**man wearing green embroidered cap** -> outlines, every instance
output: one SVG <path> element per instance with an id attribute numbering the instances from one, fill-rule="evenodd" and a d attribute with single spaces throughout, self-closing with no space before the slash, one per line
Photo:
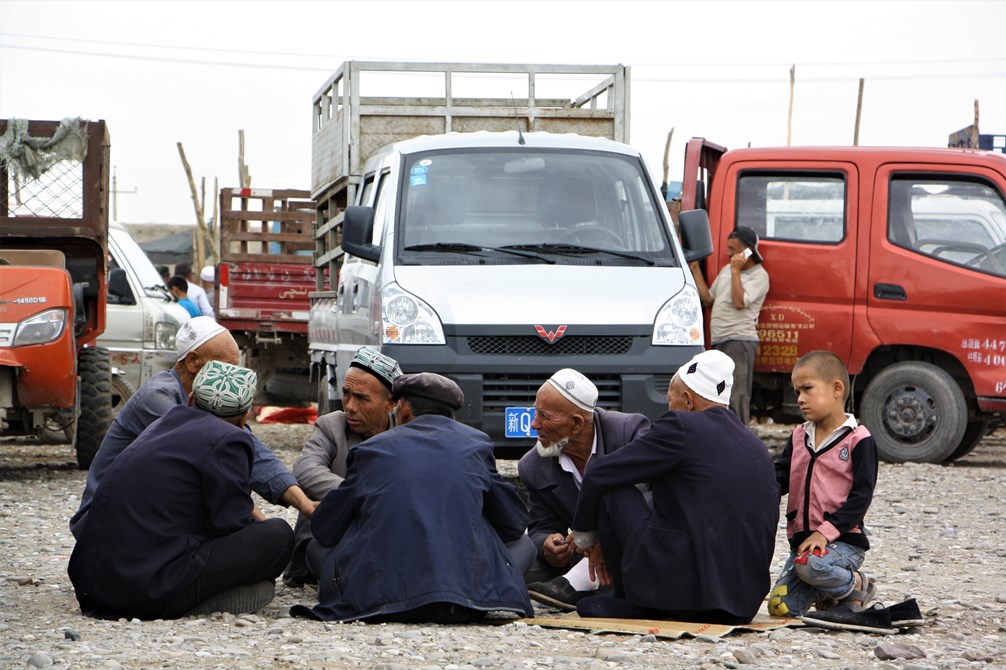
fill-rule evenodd
<path id="1" fill-rule="evenodd" d="M 284 519 L 255 520 L 249 489 L 254 450 L 251 435 L 242 428 L 256 390 L 256 374 L 249 369 L 218 361 L 209 361 L 194 378 L 188 405 L 176 405 L 154 422 L 112 462 L 94 496 L 88 516 L 69 561 L 68 572 L 83 614 L 103 618 L 170 618 L 221 611 L 237 613 L 256 611 L 273 599 L 275 581 L 292 554 L 293 531 Z"/>
<path id="2" fill-rule="evenodd" d="M 338 487 L 345 478 L 347 457 L 351 449 L 364 440 L 390 429 L 395 426 L 394 403 L 391 396 L 392 383 L 403 373 L 398 362 L 374 348 L 366 346 L 358 350 L 346 374 L 342 390 L 342 402 L 343 408 L 319 417 L 310 436 L 292 470 L 299 484 L 312 500 L 320 501 L 328 492 Z M 304 553 L 307 544 L 312 537 L 309 519 L 300 513 L 295 526 L 295 550 L 289 566 L 283 576 L 283 582 L 290 586 L 300 586 L 306 583 L 317 583 L 317 579 L 309 571 Z"/>

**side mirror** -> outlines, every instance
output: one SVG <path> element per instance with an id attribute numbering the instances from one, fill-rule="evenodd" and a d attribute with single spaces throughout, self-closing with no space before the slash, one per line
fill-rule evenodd
<path id="1" fill-rule="evenodd" d="M 683 248 L 686 262 L 699 261 L 713 254 L 713 247 L 709 220 L 707 212 L 701 209 L 683 211 L 679 213 L 679 221 Z"/>
<path id="2" fill-rule="evenodd" d="M 109 271 L 107 291 L 109 302 L 116 304 L 135 304 L 135 299 L 129 286 L 125 270 L 122 268 L 114 268 Z"/>
<path id="3" fill-rule="evenodd" d="M 373 233 L 375 211 L 372 207 L 362 206 L 348 206 L 343 213 L 343 224 L 342 247 L 345 252 L 354 256 L 376 263 L 380 259 L 381 247 L 370 243 Z"/>

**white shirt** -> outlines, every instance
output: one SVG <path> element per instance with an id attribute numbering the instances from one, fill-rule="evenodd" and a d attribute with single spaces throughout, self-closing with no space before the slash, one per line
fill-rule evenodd
<path id="1" fill-rule="evenodd" d="M 189 282 L 187 294 L 189 298 L 196 306 L 200 311 L 203 316 L 208 316 L 215 319 L 215 313 L 209 301 L 205 290 L 194 282 Z"/>
<path id="2" fill-rule="evenodd" d="M 846 421 L 840 426 L 831 432 L 824 441 L 817 447 L 816 434 L 816 424 L 812 421 L 805 422 L 803 427 L 812 449 L 816 452 L 830 443 L 847 427 L 854 430 L 858 427 L 858 423 L 853 414 L 846 413 Z"/>
<path id="3" fill-rule="evenodd" d="M 568 455 L 563 451 L 558 457 L 558 462 L 561 468 L 572 475 L 578 490 L 581 488 L 582 481 L 582 477 L 576 466 Z M 596 454 L 597 440 L 597 435 L 595 431 L 591 449 L 590 457 L 588 457 L 588 462 Z"/>

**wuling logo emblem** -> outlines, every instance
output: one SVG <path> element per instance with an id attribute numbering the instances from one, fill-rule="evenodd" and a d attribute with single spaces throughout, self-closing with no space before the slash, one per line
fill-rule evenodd
<path id="1" fill-rule="evenodd" d="M 561 325 L 554 331 L 548 331 L 541 325 L 535 325 L 534 327 L 538 335 L 552 344 L 563 336 L 567 328 L 567 325 Z"/>

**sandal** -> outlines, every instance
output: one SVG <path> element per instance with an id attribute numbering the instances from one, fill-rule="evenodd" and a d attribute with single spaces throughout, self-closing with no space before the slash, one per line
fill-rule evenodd
<path id="1" fill-rule="evenodd" d="M 861 585 L 860 589 L 855 589 L 847 596 L 840 601 L 840 602 L 854 612 L 860 612 L 865 610 L 870 602 L 875 599 L 877 592 L 877 588 L 875 582 L 864 573 L 860 571 L 858 573 L 860 577 Z M 852 601 L 860 601 L 857 603 Z"/>

